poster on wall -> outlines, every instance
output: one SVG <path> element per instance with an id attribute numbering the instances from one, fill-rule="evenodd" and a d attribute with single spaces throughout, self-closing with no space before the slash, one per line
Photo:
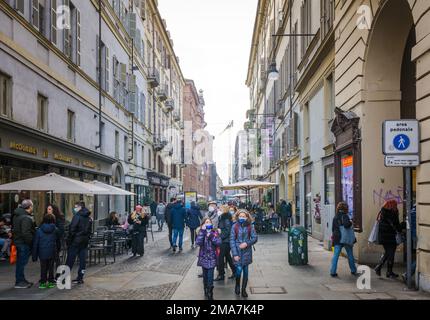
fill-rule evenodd
<path id="1" fill-rule="evenodd" d="M 342 176 L 341 180 L 342 188 L 342 197 L 343 201 L 347 203 L 349 208 L 349 215 L 352 220 L 353 216 L 354 205 L 353 198 L 354 194 L 353 189 L 353 156 L 348 154 L 343 156 L 342 157 Z"/>
<path id="2" fill-rule="evenodd" d="M 185 207 L 186 209 L 190 209 L 191 207 L 191 203 L 193 202 L 197 203 L 197 192 L 185 192 L 184 195 Z"/>

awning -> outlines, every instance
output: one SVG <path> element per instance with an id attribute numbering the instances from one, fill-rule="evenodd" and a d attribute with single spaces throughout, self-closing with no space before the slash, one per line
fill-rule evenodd
<path id="1" fill-rule="evenodd" d="M 8 192 L 13 191 L 44 191 L 61 194 L 109 194 L 109 190 L 93 184 L 83 182 L 62 176 L 55 173 L 50 173 L 45 175 L 37 177 L 6 184 L 0 185 L 0 191 Z"/>

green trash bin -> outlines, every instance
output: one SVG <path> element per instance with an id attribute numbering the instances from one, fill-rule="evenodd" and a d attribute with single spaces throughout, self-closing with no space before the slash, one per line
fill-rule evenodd
<path id="1" fill-rule="evenodd" d="M 305 228 L 300 226 L 290 228 L 288 235 L 288 261 L 290 265 L 306 265 L 308 262 L 308 253 L 307 236 L 307 232 Z"/>

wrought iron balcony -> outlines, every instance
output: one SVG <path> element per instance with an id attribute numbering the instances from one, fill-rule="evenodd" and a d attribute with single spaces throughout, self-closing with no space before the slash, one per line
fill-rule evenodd
<path id="1" fill-rule="evenodd" d="M 157 96 L 160 101 L 166 101 L 168 98 L 168 86 L 166 84 L 162 84 L 158 87 L 157 92 Z"/>
<path id="2" fill-rule="evenodd" d="M 168 143 L 166 139 L 162 138 L 154 138 L 154 142 L 153 144 L 155 151 L 160 151 L 164 149 L 164 148 L 167 144 Z"/>
<path id="3" fill-rule="evenodd" d="M 181 120 L 181 117 L 179 112 L 178 111 L 174 111 L 173 114 L 173 120 L 177 122 Z"/>
<path id="4" fill-rule="evenodd" d="M 159 86 L 160 84 L 160 76 L 159 71 L 155 68 L 148 68 L 148 73 L 147 80 L 151 88 L 155 88 Z"/>
<path id="5" fill-rule="evenodd" d="M 175 104 L 173 99 L 167 99 L 164 104 L 167 112 L 170 112 L 174 110 Z"/>

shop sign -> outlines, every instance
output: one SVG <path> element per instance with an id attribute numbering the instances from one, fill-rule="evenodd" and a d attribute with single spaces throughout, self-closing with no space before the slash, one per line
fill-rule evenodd
<path id="1" fill-rule="evenodd" d="M 69 163 L 71 164 L 73 162 L 73 158 L 68 156 L 66 156 L 60 153 L 54 153 L 54 159 L 62 162 Z"/>
<path id="2" fill-rule="evenodd" d="M 27 145 L 20 143 L 16 143 L 15 141 L 11 141 L 10 144 L 10 149 L 26 153 L 36 155 L 38 154 L 37 148 Z"/>

